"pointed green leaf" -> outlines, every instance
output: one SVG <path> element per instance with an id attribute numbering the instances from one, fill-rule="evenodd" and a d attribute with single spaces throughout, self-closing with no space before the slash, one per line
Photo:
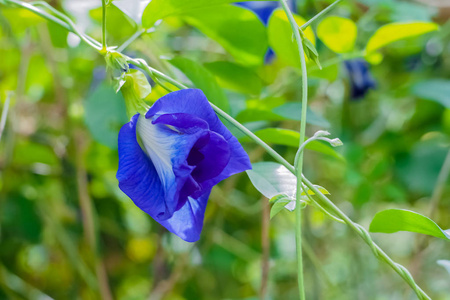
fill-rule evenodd
<path id="1" fill-rule="evenodd" d="M 371 223 L 369 229 L 371 232 L 394 233 L 400 231 L 406 231 L 420 233 L 429 235 L 443 239 L 450 240 L 450 233 L 443 230 L 432 220 L 418 213 L 412 211 L 399 209 L 389 209 L 377 213 Z"/>
<path id="2" fill-rule="evenodd" d="M 430 79 L 423 81 L 419 82 L 413 85 L 411 89 L 412 94 L 413 94 L 420 98 L 436 102 L 441 104 L 447 108 L 450 108 L 450 80 L 446 79 Z"/>
<path id="3" fill-rule="evenodd" d="M 322 194 L 326 195 L 330 195 L 329 191 L 327 190 L 323 187 L 318 185 L 314 185 Z M 311 189 L 307 188 L 307 191 L 309 195 L 313 195 L 315 194 Z M 302 195 L 305 195 L 305 192 L 302 192 Z"/>
<path id="4" fill-rule="evenodd" d="M 269 203 L 274 203 L 280 200 L 287 198 L 288 198 L 290 197 L 286 194 L 279 194 L 269 199 Z"/>
<path id="5" fill-rule="evenodd" d="M 294 197 L 296 189 L 296 183 L 297 181 L 295 175 L 290 172 L 287 168 L 280 164 L 273 162 L 259 162 L 252 165 L 252 170 L 248 170 L 247 173 L 252 183 L 258 191 L 266 197 L 270 199 L 280 194 L 285 194 L 289 197 Z"/>
<path id="6" fill-rule="evenodd" d="M 117 140 L 120 127 L 128 121 L 124 99 L 121 93 L 116 93 L 111 86 L 103 82 L 88 96 L 84 103 L 85 111 L 85 121 L 87 126 L 95 140 L 113 149 L 117 149 Z"/>
<path id="7" fill-rule="evenodd" d="M 319 68 L 320 69 L 322 69 L 322 67 L 319 61 L 319 55 L 314 45 L 306 38 L 304 38 L 303 41 L 303 46 L 305 53 L 309 59 L 313 60 Z"/>
<path id="8" fill-rule="evenodd" d="M 253 95 L 259 95 L 262 89 L 263 85 L 261 78 L 251 69 L 231 62 L 223 61 L 215 61 L 204 65 L 211 73 L 215 75 L 217 79 L 219 84 L 224 87 L 235 91 Z"/>
<path id="9" fill-rule="evenodd" d="M 191 25 L 197 28 L 208 37 L 216 41 L 228 52 L 232 55 L 237 62 L 243 65 L 254 66 L 263 64 L 265 55 L 268 47 L 266 28 L 255 13 L 242 7 L 227 4 L 210 8 L 199 9 L 193 12 L 183 14 L 183 19 Z"/>
<path id="10" fill-rule="evenodd" d="M 270 199 L 271 202 L 277 201 L 284 198 L 295 199 L 296 191 L 296 185 L 297 181 L 295 175 L 290 172 L 287 168 L 280 164 L 273 162 L 259 162 L 252 165 L 252 170 L 246 171 L 252 183 L 258 191 L 266 197 Z M 329 192 L 324 188 L 320 186 L 316 186 L 323 194 L 329 194 Z M 309 195 L 314 195 L 314 191 L 308 190 Z"/>
<path id="11" fill-rule="evenodd" d="M 295 41 L 292 37 L 292 30 L 286 15 L 282 9 L 277 9 L 272 14 L 269 20 L 267 31 L 269 43 L 279 59 L 289 66 L 300 67 L 300 58 L 297 45 Z M 311 41 L 314 46 L 315 43 L 315 37 L 312 30 L 309 26 L 304 32 L 306 38 Z M 305 21 L 301 16 L 294 15 L 296 22 L 299 26 L 303 25 Z"/>
<path id="12" fill-rule="evenodd" d="M 146 98 L 151 92 L 151 87 L 145 75 L 145 74 L 138 70 L 132 69 L 126 75 L 126 81 L 131 83 L 138 96 L 142 99 Z"/>
<path id="13" fill-rule="evenodd" d="M 271 219 L 280 212 L 289 204 L 293 201 L 296 201 L 288 198 L 283 198 L 281 199 L 280 199 L 272 205 L 270 212 L 270 219 Z"/>
<path id="14" fill-rule="evenodd" d="M 378 29 L 374 34 L 369 40 L 366 47 L 366 52 L 369 53 L 379 49 L 391 43 L 404 39 L 421 35 L 430 32 L 438 30 L 440 28 L 437 24 L 430 22 L 407 22 L 403 23 L 393 23 L 385 25 Z"/>

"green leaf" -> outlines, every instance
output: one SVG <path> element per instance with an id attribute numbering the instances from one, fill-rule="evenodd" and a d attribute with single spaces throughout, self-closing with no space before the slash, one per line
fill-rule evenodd
<path id="1" fill-rule="evenodd" d="M 371 222 L 369 230 L 372 232 L 393 233 L 400 231 L 406 231 L 420 233 L 429 235 L 450 241 L 450 232 L 442 230 L 434 221 L 418 213 L 412 211 L 399 209 L 389 209 L 377 213 Z"/>
<path id="2" fill-rule="evenodd" d="M 262 81 L 254 71 L 250 69 L 231 62 L 223 61 L 219 61 L 215 62 L 204 64 L 204 65 L 211 73 L 215 75 L 220 85 L 235 91 L 253 95 L 257 95 L 261 92 L 263 85 Z"/>
<path id="3" fill-rule="evenodd" d="M 330 195 L 329 191 L 327 190 L 323 187 L 318 185 L 314 185 L 322 194 L 326 195 Z M 307 191 L 309 195 L 313 195 L 315 194 L 312 190 L 308 188 Z M 302 194 L 303 195 L 305 195 L 304 191 Z"/>
<path id="4" fill-rule="evenodd" d="M 120 127 L 128 121 L 124 100 L 121 94 L 117 94 L 109 84 L 102 83 L 88 96 L 84 104 L 85 108 L 85 122 L 92 135 L 95 140 L 113 149 L 117 149 L 117 140 Z"/>
<path id="5" fill-rule="evenodd" d="M 136 22 L 122 12 L 119 8 L 113 5 L 107 5 L 107 20 L 114 20 L 112 21 L 106 21 L 106 28 L 108 35 L 108 43 L 112 38 L 116 41 L 125 41 L 129 37 L 136 32 L 137 28 Z M 90 11 L 89 13 L 90 17 L 99 23 L 97 24 L 102 24 L 102 8 L 98 7 Z"/>
<path id="6" fill-rule="evenodd" d="M 403 23 L 393 23 L 385 25 L 378 29 L 374 34 L 369 40 L 366 47 L 366 52 L 369 53 L 379 49 L 391 43 L 404 39 L 421 35 L 430 32 L 438 30 L 440 28 L 437 24 L 430 22 L 407 22 Z"/>
<path id="7" fill-rule="evenodd" d="M 420 98 L 433 101 L 441 104 L 447 108 L 450 108 L 450 80 L 444 79 L 430 79 L 432 80 L 427 80 L 419 82 L 412 86 L 411 91 L 414 95 Z"/>
<path id="8" fill-rule="evenodd" d="M 119 83 L 115 87 L 116 93 L 120 89 L 125 100 L 127 111 L 128 117 L 130 118 L 137 113 L 144 114 L 148 111 L 148 105 L 144 100 L 151 92 L 151 87 L 145 75 L 141 71 L 132 69 L 129 72 L 123 73 L 119 80 L 115 81 Z"/>
<path id="9" fill-rule="evenodd" d="M 320 70 L 322 69 L 322 67 L 319 60 L 319 55 L 313 44 L 307 38 L 303 38 L 303 48 L 306 55 L 309 59 L 313 60 Z"/>
<path id="10" fill-rule="evenodd" d="M 346 18 L 335 16 L 330 16 L 323 19 L 317 28 L 317 35 L 328 48 L 337 53 L 344 53 L 351 52 L 354 48 L 356 40 L 357 34 L 357 28 L 355 23 L 351 20 Z"/>
<path id="11" fill-rule="evenodd" d="M 250 108 L 248 109 L 243 110 L 236 116 L 236 120 L 242 123 L 261 121 L 279 121 L 286 120 L 286 118 L 277 114 L 274 113 L 269 110 L 254 108 Z"/>
<path id="12" fill-rule="evenodd" d="M 213 75 L 204 67 L 196 62 L 186 58 L 180 57 L 176 57 L 168 61 L 173 65 L 185 74 L 192 82 L 195 86 L 203 91 L 210 102 L 216 105 L 220 108 L 226 112 L 229 112 L 230 108 L 228 100 L 223 90 L 219 85 Z"/>
<path id="13" fill-rule="evenodd" d="M 276 114 L 292 120 L 300 121 L 301 117 L 301 103 L 297 102 L 291 102 L 282 105 L 272 110 Z M 324 118 L 308 108 L 307 113 L 307 118 L 306 122 L 312 125 L 316 125 L 321 127 L 326 128 L 330 127 L 330 123 Z"/>
<path id="14" fill-rule="evenodd" d="M 152 0 L 145 9 L 143 13 L 142 19 L 142 23 L 145 28 L 151 28 L 157 20 L 162 19 L 169 16 L 181 15 L 195 12 L 195 11 L 208 8 L 216 8 L 221 5 L 229 3 L 238 2 L 238 0 L 171 0 Z"/>
<path id="15" fill-rule="evenodd" d="M 62 27 L 52 22 L 48 22 L 47 25 L 48 28 L 51 41 L 54 47 L 59 48 L 65 48 L 67 47 L 67 43 L 68 31 Z"/>
<path id="16" fill-rule="evenodd" d="M 225 50 L 231 54 L 238 63 L 251 66 L 260 65 L 264 63 L 264 57 L 268 47 L 266 28 L 255 13 L 242 7 L 227 4 L 220 6 L 209 8 L 200 9 L 190 13 L 184 12 L 183 19 L 189 24 L 197 28 L 207 36 L 212 39 L 218 42 Z"/>
<path id="17" fill-rule="evenodd" d="M 129 82 L 139 98 L 143 99 L 147 97 L 151 92 L 151 87 L 144 73 L 140 71 L 135 69 L 131 69 L 126 75 L 125 78 L 127 83 Z"/>
<path id="18" fill-rule="evenodd" d="M 35 163 L 39 163 L 51 166 L 53 167 L 58 166 L 59 160 L 54 151 L 50 146 L 44 145 L 37 143 L 29 141 L 16 141 L 13 156 L 13 163 L 17 165 L 31 165 Z"/>
<path id="19" fill-rule="evenodd" d="M 268 37 L 269 43 L 279 59 L 289 66 L 300 67 L 300 58 L 297 45 L 292 36 L 292 30 L 288 20 L 283 10 L 281 9 L 277 9 L 272 14 L 268 23 Z M 314 45 L 315 43 L 315 37 L 312 30 L 309 26 L 304 32 L 306 38 Z M 305 21 L 301 16 L 294 15 L 296 22 L 299 26 L 303 25 Z"/>
<path id="20" fill-rule="evenodd" d="M 266 128 L 255 132 L 255 134 L 265 142 L 269 144 L 275 144 L 288 146 L 298 148 L 300 139 L 300 134 L 296 131 L 286 129 L 276 128 Z M 318 141 L 312 141 L 306 145 L 306 149 L 318 152 L 337 158 L 341 160 L 345 160 L 343 156 L 337 152 L 331 147 L 325 144 Z M 242 141 L 252 141 L 247 137 L 239 139 Z"/>
<path id="21" fill-rule="evenodd" d="M 287 168 L 280 164 L 273 162 L 259 162 L 252 165 L 252 170 L 246 171 L 252 183 L 258 191 L 266 197 L 270 199 L 280 194 L 285 194 L 291 198 L 295 196 L 296 186 L 297 181 L 295 175 L 290 172 Z"/>
<path id="22" fill-rule="evenodd" d="M 280 200 L 287 198 L 289 198 L 289 196 L 285 194 L 279 194 L 269 199 L 269 203 L 274 203 Z"/>
<path id="23" fill-rule="evenodd" d="M 271 219 L 285 208 L 286 208 L 286 205 L 288 205 L 292 202 L 296 200 L 288 198 L 287 198 L 280 198 L 282 199 L 278 199 L 272 206 L 270 212 L 270 219 Z"/>
<path id="24" fill-rule="evenodd" d="M 331 82 L 336 80 L 338 76 L 339 72 L 340 64 L 330 64 L 327 66 L 322 66 L 322 69 L 313 69 L 309 72 L 308 77 L 311 78 L 318 78 L 325 79 Z"/>

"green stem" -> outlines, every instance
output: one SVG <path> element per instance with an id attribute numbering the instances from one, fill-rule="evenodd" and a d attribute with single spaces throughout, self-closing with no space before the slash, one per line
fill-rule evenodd
<path id="1" fill-rule="evenodd" d="M 101 45 L 99 42 L 83 33 L 78 30 L 78 29 L 71 19 L 62 13 L 57 10 L 45 1 L 33 1 L 35 2 L 30 2 L 31 5 L 37 6 L 41 6 L 48 9 L 49 10 L 58 17 L 61 21 L 66 23 L 68 25 L 72 32 L 79 36 L 82 40 L 94 48 L 98 50 L 99 50 Z"/>
<path id="2" fill-rule="evenodd" d="M 106 0 L 102 0 L 102 52 L 105 52 L 107 48 L 106 41 Z"/>
<path id="3" fill-rule="evenodd" d="M 121 52 L 126 48 L 135 40 L 142 35 L 145 31 L 145 29 L 139 29 L 128 39 L 120 46 L 118 47 L 116 51 L 119 52 Z"/>
<path id="4" fill-rule="evenodd" d="M 301 31 L 302 30 L 306 29 L 309 25 L 317 19 L 324 15 L 325 14 L 329 11 L 336 5 L 343 0 L 337 0 L 330 5 L 321 11 L 312 18 L 300 27 Z"/>
<path id="5" fill-rule="evenodd" d="M 307 104 L 308 96 L 308 87 L 306 63 L 303 46 L 302 38 L 300 34 L 301 32 L 287 3 L 286 0 L 280 0 L 283 8 L 291 26 L 298 49 L 298 52 L 300 57 L 302 76 L 302 105 L 301 116 L 300 133 L 299 154 L 296 160 L 295 168 L 297 180 L 296 199 L 296 241 L 297 265 L 299 296 L 301 300 L 305 300 L 305 293 L 303 273 L 302 242 L 302 210 L 300 206 L 301 197 L 303 189 L 302 184 L 303 156 L 303 151 L 300 150 L 305 141 L 306 131 Z"/>
<path id="6" fill-rule="evenodd" d="M 415 282 L 413 278 L 407 269 L 401 265 L 395 262 L 371 239 L 370 235 L 365 228 L 354 222 L 344 213 L 329 199 L 324 195 L 307 179 L 302 174 L 303 181 L 307 187 L 313 191 L 317 197 L 321 200 L 339 217 L 354 231 L 370 246 L 375 256 L 384 261 L 406 281 L 415 292 L 419 299 L 431 299 Z"/>
<path id="7" fill-rule="evenodd" d="M 10 100 L 12 93 L 13 92 L 8 92 L 6 99 L 4 103 L 2 112 L 0 120 L 0 141 L 2 136 L 6 123 L 7 116 L 9 109 Z"/>
<path id="8" fill-rule="evenodd" d="M 80 32 L 69 18 L 56 10 L 47 3 L 43 1 L 39 1 L 28 3 L 23 2 L 14 0 L 5 0 L 6 3 L 14 4 L 15 5 L 28 10 L 48 20 L 57 24 L 80 37 L 82 40 L 96 50 L 100 50 L 100 44 L 94 39 Z M 44 7 L 48 9 L 57 15 L 57 17 L 35 7 L 35 5 L 39 5 Z"/>

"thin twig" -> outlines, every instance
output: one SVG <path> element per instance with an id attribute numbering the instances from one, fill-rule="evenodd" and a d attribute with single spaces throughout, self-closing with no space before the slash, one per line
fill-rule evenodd
<path id="1" fill-rule="evenodd" d="M 0 122 L 0 141 L 2 136 L 6 124 L 7 116 L 9 108 L 11 95 L 13 93 L 9 92 L 8 92 L 3 108 L 1 117 Z"/>
<path id="2" fill-rule="evenodd" d="M 102 49 L 100 50 L 105 51 L 106 51 L 107 47 L 106 40 L 106 2 L 107 2 L 106 0 L 102 0 Z"/>
<path id="3" fill-rule="evenodd" d="M 145 31 L 145 29 L 139 29 L 128 39 L 121 45 L 116 49 L 116 51 L 121 52 L 127 48 L 130 44 L 142 35 Z"/>
<path id="4" fill-rule="evenodd" d="M 287 0 L 280 0 L 280 2 L 286 15 L 292 29 L 297 46 L 300 60 L 302 75 L 301 79 L 302 81 L 301 116 L 300 127 L 300 136 L 298 154 L 294 163 L 296 178 L 297 176 L 296 207 L 295 213 L 296 217 L 296 241 L 297 263 L 297 271 L 299 295 L 300 300 L 306 299 L 305 292 L 304 282 L 302 250 L 302 210 L 300 205 L 302 190 L 302 179 L 301 175 L 303 171 L 303 151 L 301 151 L 302 145 L 304 144 L 306 137 L 306 122 L 307 114 L 308 92 L 308 84 L 306 64 L 305 56 L 303 46 L 303 41 L 301 36 L 302 32 L 299 28 L 291 11 L 286 1 Z"/>
<path id="5" fill-rule="evenodd" d="M 433 219 L 443 195 L 445 187 L 450 175 L 450 150 L 449 150 L 444 161 L 435 184 L 431 198 L 430 203 L 430 207 L 428 215 L 431 219 Z M 420 235 L 417 240 L 415 249 L 413 253 L 415 258 L 411 264 L 411 272 L 416 275 L 421 276 L 419 271 L 422 264 L 422 258 L 423 254 L 426 249 L 431 236 L 425 235 Z"/>
<path id="6" fill-rule="evenodd" d="M 263 197 L 260 202 L 262 206 L 261 231 L 262 258 L 261 259 L 261 275 L 260 298 L 261 300 L 265 300 L 266 298 L 268 281 L 269 273 L 270 245 L 269 227 L 270 217 L 270 206 L 267 198 Z"/>
<path id="7" fill-rule="evenodd" d="M 305 29 L 313 22 L 328 12 L 336 5 L 343 0 L 337 0 L 330 5 L 321 11 L 312 18 L 305 23 L 301 26 L 300 27 L 301 30 L 303 30 Z"/>

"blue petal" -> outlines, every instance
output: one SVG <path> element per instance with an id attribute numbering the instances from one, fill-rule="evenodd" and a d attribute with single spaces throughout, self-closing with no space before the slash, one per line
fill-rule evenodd
<path id="1" fill-rule="evenodd" d="M 210 130 L 219 134 L 227 141 L 231 151 L 229 163 L 219 175 L 209 181 L 208 185 L 213 185 L 226 178 L 232 175 L 252 168 L 247 154 L 238 141 L 219 119 L 213 110 L 203 92 L 198 89 L 185 89 L 174 92 L 168 94 L 159 99 L 149 110 L 146 115 L 146 118 L 168 114 L 175 114 L 180 113 L 193 115 L 207 122 Z"/>
<path id="2" fill-rule="evenodd" d="M 201 189 L 191 176 L 188 177 L 184 186 L 192 190 L 191 184 L 196 185 L 199 196 L 195 198 L 185 196 L 187 200 L 180 204 L 171 215 L 167 218 L 166 196 L 164 187 L 154 165 L 148 156 L 142 149 L 137 140 L 137 136 L 136 131 L 138 122 L 145 118 L 139 118 L 139 114 L 135 114 L 129 123 L 125 124 L 121 129 L 119 135 L 119 168 L 116 176 L 119 181 L 119 186 L 122 191 L 131 198 L 137 206 L 170 231 L 186 241 L 191 242 L 197 241 L 203 226 L 204 214 L 210 192 L 210 189 Z"/>
<path id="3" fill-rule="evenodd" d="M 170 127 L 159 123 L 154 124 L 151 119 L 140 118 L 137 123 L 137 131 L 142 141 L 144 148 L 154 165 L 164 190 L 164 200 L 166 207 L 165 214 L 160 216 L 159 219 L 163 220 L 171 217 L 179 206 L 187 200 L 185 199 L 180 199 L 180 192 L 193 171 L 195 167 L 188 164 L 187 159 L 191 150 L 200 138 L 210 135 L 207 129 L 207 125 L 204 121 L 202 126 L 198 119 L 195 124 L 200 126 L 196 130 L 180 132 L 177 128 Z M 166 118 L 170 120 L 176 120 L 172 118 Z"/>
<path id="4" fill-rule="evenodd" d="M 255 13 L 266 26 L 273 11 L 279 7 L 279 2 L 277 1 L 247 1 L 245 2 L 239 2 L 235 4 L 249 9 L 255 12 Z"/>
<path id="5" fill-rule="evenodd" d="M 188 201 L 178 210 L 174 213 L 172 217 L 166 220 L 159 223 L 165 227 L 171 232 L 175 234 L 184 240 L 188 242 L 194 242 L 198 240 L 203 226 L 204 215 L 207 203 L 208 197 L 209 199 L 210 190 L 206 190 L 204 194 L 196 199 L 189 197 Z"/>
<path id="6" fill-rule="evenodd" d="M 119 187 L 125 194 L 129 196 L 138 207 L 156 219 L 160 215 L 165 213 L 166 209 L 164 202 L 164 192 L 159 177 L 153 164 L 141 148 L 136 137 L 136 127 L 139 117 L 139 113 L 132 117 L 131 121 L 123 126 L 120 131 L 118 140 L 119 166 L 116 176 L 119 182 Z"/>
<path id="7" fill-rule="evenodd" d="M 154 117 L 152 123 L 155 124 L 162 124 L 169 125 L 174 127 L 178 130 L 183 133 L 193 133 L 199 130 L 205 129 L 209 129 L 209 126 L 207 122 L 195 116 L 184 113 L 175 113 L 169 114 L 159 115 Z"/>
<path id="8" fill-rule="evenodd" d="M 206 145 L 202 147 L 197 150 L 204 158 L 196 164 L 196 168 L 193 170 L 192 175 L 195 180 L 200 183 L 204 182 L 210 179 L 215 178 L 221 174 L 228 164 L 230 160 L 231 154 L 231 150 L 226 140 L 220 135 L 214 132 L 211 132 L 209 141 Z"/>

